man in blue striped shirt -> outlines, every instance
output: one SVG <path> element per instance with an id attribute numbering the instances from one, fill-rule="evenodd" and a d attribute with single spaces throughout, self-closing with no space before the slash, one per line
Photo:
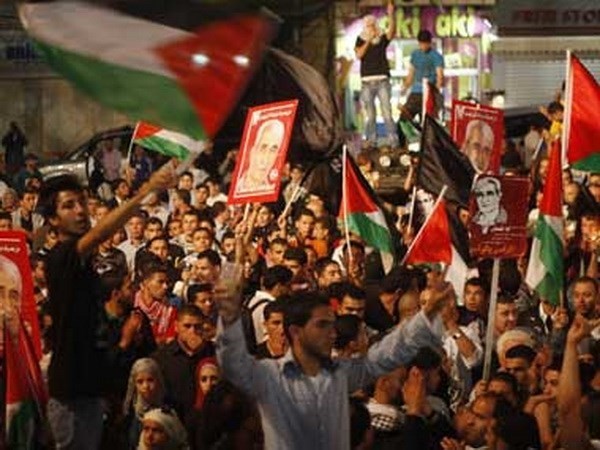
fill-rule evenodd
<path id="1" fill-rule="evenodd" d="M 335 317 L 327 299 L 314 292 L 294 293 L 285 308 L 284 328 L 291 347 L 282 358 L 274 360 L 256 360 L 247 352 L 240 317 L 240 300 L 237 296 L 217 295 L 220 315 L 217 343 L 217 354 L 225 377 L 256 399 L 260 410 L 267 450 L 309 449 L 314 450 L 350 450 L 349 409 L 349 394 L 373 381 L 379 376 L 409 362 L 421 346 L 441 345 L 442 325 L 437 312 L 451 296 L 451 287 L 445 284 L 436 290 L 422 311 L 387 335 L 384 339 L 370 348 L 365 358 L 331 360 L 330 356 L 335 337 Z"/>

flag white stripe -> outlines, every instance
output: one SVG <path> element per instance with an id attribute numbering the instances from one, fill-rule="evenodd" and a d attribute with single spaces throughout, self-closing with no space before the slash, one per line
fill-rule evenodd
<path id="1" fill-rule="evenodd" d="M 119 13 L 112 10 L 86 3 L 60 1 L 48 3 L 23 4 L 18 9 L 24 27 L 33 38 L 62 49 L 104 61 L 108 63 L 172 78 L 173 76 L 152 49 L 169 42 L 184 38 L 190 34 L 184 31 Z"/>

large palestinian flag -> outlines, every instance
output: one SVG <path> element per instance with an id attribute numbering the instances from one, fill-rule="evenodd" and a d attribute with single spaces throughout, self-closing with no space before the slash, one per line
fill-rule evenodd
<path id="1" fill-rule="evenodd" d="M 192 33 L 119 13 L 115 11 L 83 2 L 60 1 L 45 3 L 24 3 L 18 9 L 24 27 L 49 65 L 81 90 L 106 106 L 124 113 L 134 120 L 141 120 L 183 133 L 198 140 L 213 136 L 227 117 L 241 94 L 261 57 L 271 33 L 271 22 L 261 15 L 245 15 L 207 24 Z"/>

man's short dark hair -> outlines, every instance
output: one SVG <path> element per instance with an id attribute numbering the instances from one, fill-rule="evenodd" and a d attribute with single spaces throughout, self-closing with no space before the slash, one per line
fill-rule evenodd
<path id="1" fill-rule="evenodd" d="M 187 295 L 188 301 L 193 303 L 197 294 L 206 292 L 210 292 L 212 293 L 214 289 L 214 285 L 211 283 L 200 283 L 198 284 L 193 284 L 188 288 Z"/>
<path id="2" fill-rule="evenodd" d="M 176 189 L 175 193 L 182 201 L 184 203 L 187 205 L 191 205 L 191 196 L 190 191 L 183 189 Z"/>
<path id="3" fill-rule="evenodd" d="M 432 33 L 428 30 L 420 30 L 417 36 L 417 40 L 418 42 L 422 42 L 431 43 L 432 41 Z"/>
<path id="4" fill-rule="evenodd" d="M 208 249 L 201 252 L 197 254 L 197 260 L 204 259 L 204 258 L 208 260 L 208 261 L 212 266 L 221 267 L 221 259 L 217 251 L 210 249 Z"/>
<path id="5" fill-rule="evenodd" d="M 268 243 L 268 248 L 272 248 L 276 245 L 281 245 L 287 247 L 288 245 L 288 243 L 286 239 L 278 237 L 272 240 Z"/>
<path id="6" fill-rule="evenodd" d="M 340 299 L 341 300 L 346 296 L 356 299 L 361 300 L 366 300 L 367 295 L 365 290 L 348 281 L 341 282 L 340 293 L 341 296 Z"/>
<path id="7" fill-rule="evenodd" d="M 350 239 L 349 244 L 350 248 L 355 248 L 359 250 L 364 254 L 365 252 L 365 245 L 360 242 L 355 241 Z M 344 254 L 347 252 L 348 248 L 348 243 L 345 243 L 342 248 L 342 250 Z"/>
<path id="8" fill-rule="evenodd" d="M 116 191 L 119 186 L 123 183 L 128 184 L 126 180 L 123 178 L 115 178 L 110 184 L 111 189 L 114 193 Z"/>
<path id="9" fill-rule="evenodd" d="M 482 278 L 478 277 L 471 277 L 465 282 L 465 286 L 480 287 L 486 293 L 487 293 L 487 289 L 484 282 Z"/>
<path id="10" fill-rule="evenodd" d="M 19 194 L 19 198 L 22 200 L 26 194 L 37 194 L 38 192 L 38 190 L 34 188 L 30 187 L 26 187 L 20 191 Z"/>
<path id="11" fill-rule="evenodd" d="M 337 262 L 333 261 L 331 258 L 327 257 L 322 257 L 316 260 L 314 267 L 314 270 L 317 276 L 317 277 L 321 277 L 323 273 L 328 266 L 332 264 L 335 264 L 339 266 Z"/>
<path id="12" fill-rule="evenodd" d="M 146 245 L 146 248 L 150 248 L 153 243 L 157 241 L 163 241 L 167 243 L 168 246 L 169 242 L 169 241 L 167 237 L 160 235 L 162 236 L 157 236 L 149 240 Z"/>
<path id="13" fill-rule="evenodd" d="M 284 332 L 290 343 L 291 341 L 291 335 L 288 329 L 293 325 L 300 327 L 304 327 L 311 317 L 314 310 L 319 307 L 330 306 L 327 298 L 320 293 L 312 291 L 298 291 L 289 295 L 285 302 L 284 317 Z"/>
<path id="14" fill-rule="evenodd" d="M 149 217 L 146 222 L 146 227 L 149 225 L 160 225 L 161 229 L 162 229 L 164 225 L 160 219 L 158 217 L 152 216 L 153 217 Z"/>
<path id="15" fill-rule="evenodd" d="M 193 304 L 184 304 L 179 308 L 177 315 L 177 321 L 181 320 L 185 316 L 189 316 L 197 318 L 203 320 L 204 318 L 203 314 L 199 307 Z"/>
<path id="16" fill-rule="evenodd" d="M 227 239 L 235 239 L 235 232 L 228 230 L 222 235 L 221 242 L 222 242 Z"/>
<path id="17" fill-rule="evenodd" d="M 336 337 L 334 345 L 334 348 L 340 350 L 345 348 L 350 342 L 355 341 L 358 337 L 362 320 L 357 316 L 353 314 L 348 314 L 344 315 L 336 316 L 335 326 L 336 332 Z"/>
<path id="18" fill-rule="evenodd" d="M 104 302 L 109 300 L 113 292 L 122 288 L 125 280 L 125 277 L 128 276 L 127 272 L 114 270 L 110 270 L 104 273 L 99 277 L 100 281 L 98 289 L 99 298 Z"/>
<path id="19" fill-rule="evenodd" d="M 38 203 L 38 207 L 42 214 L 45 218 L 56 217 L 57 198 L 60 192 L 72 191 L 71 192 L 83 193 L 84 189 L 78 179 L 73 175 L 68 174 L 51 178 L 44 183 L 40 192 Z"/>
<path id="20" fill-rule="evenodd" d="M 286 260 L 296 261 L 302 266 L 306 265 L 308 260 L 307 254 L 303 248 L 295 247 L 290 247 L 285 250 L 283 258 Z"/>
<path id="21" fill-rule="evenodd" d="M 505 354 L 506 359 L 511 359 L 516 358 L 525 359 L 530 366 L 533 362 L 537 354 L 532 348 L 526 345 L 516 345 L 507 350 Z"/>
<path id="22" fill-rule="evenodd" d="M 441 366 L 442 362 L 442 358 L 439 353 L 432 348 L 427 346 L 419 348 L 415 356 L 411 362 L 409 368 L 416 367 L 421 370 L 430 370 L 435 369 Z"/>
<path id="23" fill-rule="evenodd" d="M 11 222 L 12 222 L 12 217 L 10 212 L 6 211 L 0 210 L 0 220 L 7 220 Z"/>
<path id="24" fill-rule="evenodd" d="M 280 265 L 276 265 L 267 269 L 264 274 L 262 278 L 262 285 L 266 290 L 270 290 L 279 284 L 289 284 L 293 278 L 293 274 L 291 270 L 284 266 Z"/>
<path id="25" fill-rule="evenodd" d="M 594 287 L 595 292 L 598 293 L 599 289 L 598 288 L 598 282 L 595 278 L 587 276 L 582 276 L 575 279 L 572 283 L 573 288 L 576 284 L 583 284 L 587 283 L 593 285 Z"/>
<path id="26" fill-rule="evenodd" d="M 510 386 L 512 392 L 518 399 L 520 395 L 520 390 L 518 382 L 514 375 L 510 373 L 502 371 L 499 371 L 491 376 L 490 381 L 498 381 L 503 382 Z"/>
<path id="27" fill-rule="evenodd" d="M 269 302 L 267 303 L 263 311 L 263 317 L 265 321 L 269 320 L 272 314 L 280 313 L 280 314 L 284 315 L 284 306 L 283 302 L 279 301 L 275 300 L 277 301 Z"/>
<path id="28" fill-rule="evenodd" d="M 226 203 L 221 201 L 217 201 L 212 205 L 211 210 L 211 217 L 214 219 L 227 210 L 227 207 Z"/>
<path id="29" fill-rule="evenodd" d="M 307 208 L 302 208 L 295 214 L 294 218 L 294 222 L 295 221 L 299 220 L 301 216 L 308 216 L 313 218 L 314 220 L 315 216 L 315 215 L 313 211 Z"/>
<path id="30" fill-rule="evenodd" d="M 510 304 L 514 304 L 515 302 L 515 298 L 509 295 L 502 294 L 497 296 L 497 303 L 498 305 L 503 304 L 503 305 Z"/>
<path id="31" fill-rule="evenodd" d="M 147 280 L 152 276 L 157 273 L 163 273 L 167 274 L 168 270 L 167 266 L 160 261 L 154 254 L 148 256 L 150 257 L 142 263 L 144 264 L 140 264 L 139 272 L 142 280 Z"/>

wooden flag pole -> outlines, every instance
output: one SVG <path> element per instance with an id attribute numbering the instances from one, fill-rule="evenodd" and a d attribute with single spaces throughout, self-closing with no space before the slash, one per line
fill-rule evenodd
<path id="1" fill-rule="evenodd" d="M 485 340 L 485 353 L 484 357 L 483 380 L 488 381 L 491 374 L 491 367 L 492 353 L 494 345 L 495 314 L 496 310 L 498 288 L 500 267 L 500 258 L 494 258 L 493 263 L 490 298 L 488 314 L 488 322 Z"/>
<path id="2" fill-rule="evenodd" d="M 347 186 L 347 145 L 344 144 L 343 148 L 342 157 L 342 200 L 343 216 L 344 228 L 346 244 L 346 249 L 348 257 L 348 266 L 345 270 L 349 271 L 350 266 L 352 263 L 352 253 L 350 247 L 350 235 L 347 215 L 348 211 Z"/>

